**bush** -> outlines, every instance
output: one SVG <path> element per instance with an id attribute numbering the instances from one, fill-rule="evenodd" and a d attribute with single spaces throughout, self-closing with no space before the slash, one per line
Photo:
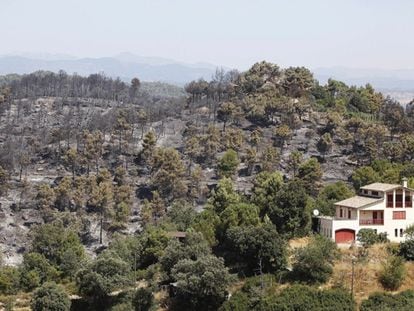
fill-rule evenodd
<path id="1" fill-rule="evenodd" d="M 231 149 L 228 149 L 218 163 L 218 172 L 220 176 L 225 177 L 230 177 L 234 175 L 240 162 L 237 152 Z"/>
<path id="2" fill-rule="evenodd" d="M 294 257 L 293 272 L 292 270 L 293 277 L 308 283 L 322 283 L 326 282 L 333 272 L 333 262 L 339 255 L 336 245 L 334 242 L 320 235 L 316 235 L 311 240 L 307 246 L 297 249 Z"/>
<path id="3" fill-rule="evenodd" d="M 38 253 L 28 253 L 24 255 L 22 267 L 21 265 L 20 270 L 20 282 L 23 289 L 27 290 L 31 290 L 39 286 L 45 282 L 49 281 L 53 281 L 57 279 L 58 275 L 58 271 L 54 268 L 44 256 Z"/>
<path id="4" fill-rule="evenodd" d="M 7 266 L 0 268 L 0 294 L 9 295 L 14 294 L 18 291 L 20 283 L 20 275 L 18 269 L 14 267 Z"/>
<path id="5" fill-rule="evenodd" d="M 69 297 L 62 288 L 54 283 L 46 283 L 34 292 L 33 297 L 31 301 L 31 307 L 33 311 L 69 311 L 71 303 Z"/>
<path id="6" fill-rule="evenodd" d="M 318 311 L 322 310 L 327 311 L 351 311 L 355 310 L 355 304 L 349 292 L 339 289 L 319 290 L 311 287 L 298 285 L 294 285 L 285 289 L 277 296 L 270 294 L 263 299 L 256 310 L 262 310 L 283 311 L 287 310 L 298 311 Z"/>
<path id="7" fill-rule="evenodd" d="M 249 297 L 246 293 L 239 291 L 232 295 L 230 299 L 225 302 L 220 308 L 219 310 L 222 311 L 247 311 L 251 310 L 251 302 Z"/>
<path id="8" fill-rule="evenodd" d="M 361 302 L 360 311 L 375 311 L 379 310 L 384 311 L 392 311 L 396 310 L 401 311 L 410 311 L 414 309 L 414 291 L 408 290 L 395 295 L 393 295 L 386 293 L 375 293 L 369 296 L 369 298 Z"/>
<path id="9" fill-rule="evenodd" d="M 410 239 L 400 244 L 400 255 L 404 257 L 406 260 L 413 261 L 414 259 L 414 240 L 412 239 Z"/>
<path id="10" fill-rule="evenodd" d="M 399 256 L 390 256 L 384 263 L 382 269 L 379 276 L 379 280 L 382 285 L 385 289 L 392 290 L 396 290 L 400 287 L 403 282 L 405 278 L 405 273 L 406 271 L 403 258 Z"/>
<path id="11" fill-rule="evenodd" d="M 139 288 L 135 293 L 133 297 L 133 306 L 135 311 L 147 311 L 150 309 L 153 304 L 154 297 L 150 289 L 146 288 Z"/>
<path id="12" fill-rule="evenodd" d="M 266 224 L 258 227 L 253 226 L 241 227 L 234 227 L 228 230 L 226 237 L 225 248 L 227 252 L 225 258 L 228 266 L 234 266 L 246 273 L 252 275 L 259 267 L 259 263 L 261 264 L 262 272 L 276 272 L 284 269 L 287 261 L 287 250 L 285 241 L 272 224 Z"/>
<path id="13" fill-rule="evenodd" d="M 385 233 L 381 233 L 377 234 L 373 229 L 369 229 L 365 228 L 360 230 L 359 231 L 357 235 L 357 239 L 364 247 L 368 247 L 373 245 L 377 243 L 385 243 L 390 241 L 387 238 L 387 234 Z"/>
<path id="14" fill-rule="evenodd" d="M 90 301 L 102 303 L 101 302 L 108 298 L 111 292 L 121 289 L 131 284 L 130 273 L 130 268 L 127 263 L 118 258 L 110 257 L 104 254 L 102 254 L 86 268 L 78 272 L 76 276 L 76 282 L 79 292 L 82 296 Z"/>

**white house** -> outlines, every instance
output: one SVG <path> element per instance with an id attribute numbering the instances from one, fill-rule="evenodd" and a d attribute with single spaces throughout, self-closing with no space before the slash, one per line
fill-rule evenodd
<path id="1" fill-rule="evenodd" d="M 413 210 L 414 189 L 407 188 L 407 180 L 403 179 L 402 185 L 381 183 L 374 183 L 361 187 L 358 195 L 339 202 L 335 203 L 336 213 L 334 217 L 322 216 L 318 217 L 318 229 L 321 234 L 332 239 L 338 243 L 350 243 L 354 241 L 359 230 L 365 228 L 369 228 L 373 229 L 378 233 L 387 232 L 387 238 L 392 241 L 399 242 L 404 241 L 404 230 L 410 225 L 414 224 L 414 208 Z"/>

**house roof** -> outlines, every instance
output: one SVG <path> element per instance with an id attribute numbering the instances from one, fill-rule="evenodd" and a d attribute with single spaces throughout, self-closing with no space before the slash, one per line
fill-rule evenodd
<path id="1" fill-rule="evenodd" d="M 352 208 L 358 208 L 366 206 L 377 202 L 381 202 L 383 199 L 361 196 L 355 196 L 335 203 L 335 205 L 340 206 L 342 206 Z"/>
<path id="2" fill-rule="evenodd" d="M 360 188 L 360 189 L 365 190 L 370 190 L 384 192 L 396 189 L 402 187 L 402 185 L 396 184 L 378 183 L 371 183 L 373 184 L 366 185 Z"/>

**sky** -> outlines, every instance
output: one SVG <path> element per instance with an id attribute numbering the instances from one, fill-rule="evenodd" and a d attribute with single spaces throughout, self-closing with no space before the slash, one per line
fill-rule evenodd
<path id="1" fill-rule="evenodd" d="M 414 42 L 412 38 L 414 31 L 414 1 L 408 0 L 203 0 L 0 0 L 0 54 L 21 53 L 42 53 L 67 54 L 79 57 L 95 57 L 112 56 L 122 52 L 128 52 L 143 56 L 171 58 L 183 62 L 205 62 L 244 70 L 256 61 L 265 60 L 284 66 L 306 66 L 311 68 L 341 66 L 356 68 L 403 69 L 414 68 Z"/>

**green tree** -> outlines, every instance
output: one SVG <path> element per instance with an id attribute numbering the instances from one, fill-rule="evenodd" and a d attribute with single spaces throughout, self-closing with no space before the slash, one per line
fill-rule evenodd
<path id="1" fill-rule="evenodd" d="M 53 206 L 56 199 L 55 192 L 49 185 L 45 184 L 41 184 L 38 189 L 38 192 L 35 199 L 37 208 L 41 210 L 48 210 Z"/>
<path id="2" fill-rule="evenodd" d="M 68 296 L 63 288 L 58 285 L 54 283 L 45 283 L 33 293 L 33 297 L 31 301 L 31 309 L 34 311 L 70 311 L 71 302 Z"/>
<path id="3" fill-rule="evenodd" d="M 210 207 L 203 210 L 202 212 L 198 214 L 191 228 L 198 232 L 201 232 L 206 240 L 211 247 L 217 244 L 216 233 L 216 229 L 220 223 L 220 219 L 214 209 Z"/>
<path id="4" fill-rule="evenodd" d="M 63 257 L 68 255 L 70 253 L 77 258 L 78 265 L 84 259 L 85 255 L 83 246 L 80 241 L 78 234 L 72 230 L 64 228 L 61 223 L 53 223 L 51 224 L 44 224 L 33 229 L 32 251 L 43 255 L 49 262 L 58 267 L 64 262 Z M 75 271 L 68 271 L 68 273 L 72 273 Z"/>
<path id="5" fill-rule="evenodd" d="M 242 226 L 241 227 L 253 225 L 254 227 L 260 223 L 259 212 L 258 207 L 252 204 L 244 203 L 237 203 L 228 206 L 224 210 L 219 216 L 221 221 L 220 225 L 221 233 L 223 236 L 229 228 Z"/>
<path id="6" fill-rule="evenodd" d="M 135 311 L 146 311 L 150 310 L 154 302 L 154 298 L 152 293 L 150 289 L 146 288 L 140 288 L 135 291 L 135 292 L 133 296 L 132 302 Z"/>
<path id="7" fill-rule="evenodd" d="M 58 271 L 52 266 L 44 256 L 38 253 L 32 253 L 24 254 L 22 266 L 20 268 L 20 282 L 23 289 L 27 290 L 31 290 L 39 286 L 45 282 L 50 281 L 56 280 L 58 275 Z"/>
<path id="8" fill-rule="evenodd" d="M 280 157 L 280 153 L 277 148 L 276 148 L 272 146 L 268 146 L 263 152 L 260 157 L 261 161 L 262 171 L 274 171 L 279 165 Z"/>
<path id="9" fill-rule="evenodd" d="M 379 275 L 379 280 L 383 287 L 388 290 L 397 290 L 402 284 L 406 276 L 406 270 L 403 258 L 399 256 L 389 256 L 383 264 L 382 269 Z"/>
<path id="10" fill-rule="evenodd" d="M 345 183 L 341 181 L 325 185 L 320 191 L 316 200 L 316 206 L 321 213 L 321 214 L 329 216 L 334 216 L 335 212 L 335 208 L 334 203 L 348 198 L 354 195 L 354 191 Z"/>
<path id="11" fill-rule="evenodd" d="M 219 214 L 227 207 L 232 204 L 240 202 L 241 199 L 239 194 L 234 190 L 234 185 L 231 179 L 224 177 L 219 182 L 216 189 L 212 191 L 211 195 L 208 201 L 208 204 L 213 207 L 215 211 Z"/>
<path id="12" fill-rule="evenodd" d="M 225 102 L 223 103 L 222 103 L 217 111 L 217 119 L 223 122 L 223 132 L 227 131 L 226 130 L 226 126 L 230 120 L 231 122 L 237 111 L 237 107 L 234 103 L 230 102 Z"/>
<path id="13" fill-rule="evenodd" d="M 296 177 L 298 170 L 299 167 L 303 160 L 303 156 L 302 152 L 295 150 L 297 151 L 294 151 L 289 154 L 288 163 L 288 168 L 292 173 L 293 177 Z"/>
<path id="14" fill-rule="evenodd" d="M 227 292 L 227 288 L 231 280 L 230 274 L 224 264 L 224 260 L 211 255 L 200 258 L 196 260 L 185 259 L 178 262 L 172 270 L 172 275 L 176 282 L 177 296 L 175 298 L 180 305 L 197 310 L 216 310 L 222 303 L 225 299 Z"/>
<path id="15" fill-rule="evenodd" d="M 140 242 L 142 247 L 142 252 L 141 250 L 140 257 L 139 268 L 145 269 L 149 266 L 158 262 L 158 261 L 163 255 L 170 239 L 167 234 L 164 230 L 158 227 L 148 227 L 142 234 L 140 238 Z"/>
<path id="16" fill-rule="evenodd" d="M 339 253 L 335 243 L 332 241 L 322 236 L 317 235 L 312 238 L 307 246 L 297 249 L 294 256 L 293 270 L 292 271 L 293 275 L 303 281 L 309 283 L 322 283 L 326 282 L 333 272 L 333 261 L 338 258 Z"/>
<path id="17" fill-rule="evenodd" d="M 405 241 L 401 243 L 400 244 L 400 255 L 406 259 L 406 260 L 413 261 L 414 259 L 414 225 L 410 225 L 405 229 L 404 233 L 405 237 Z"/>
<path id="18" fill-rule="evenodd" d="M 142 146 L 143 147 L 142 152 L 143 156 L 146 161 L 151 157 L 153 152 L 156 145 L 157 139 L 155 132 L 151 130 L 146 133 L 143 139 Z"/>
<path id="19" fill-rule="evenodd" d="M 314 79 L 312 74 L 307 68 L 301 67 L 288 67 L 284 72 L 284 77 L 282 85 L 288 95 L 292 97 L 298 98 L 304 96 L 311 88 L 315 84 Z"/>
<path id="20" fill-rule="evenodd" d="M 20 288 L 20 276 L 18 268 L 10 266 L 4 266 L 0 267 L 0 293 L 4 295 L 9 295 L 16 294 Z"/>
<path id="21" fill-rule="evenodd" d="M 257 271 L 264 273 L 268 272 L 273 273 L 281 270 L 286 266 L 287 260 L 286 242 L 279 234 L 272 224 L 265 224 L 260 226 L 232 227 L 227 230 L 225 244 L 226 248 L 229 252 L 227 260 L 237 267 L 242 268 L 245 273 L 251 274 Z"/>
<path id="22" fill-rule="evenodd" d="M 75 177 L 75 174 L 80 161 L 80 157 L 77 152 L 76 149 L 72 148 L 70 148 L 65 154 L 63 159 L 65 163 L 70 169 L 72 173 L 72 178 L 74 181 Z"/>
<path id="23" fill-rule="evenodd" d="M 102 255 L 100 256 L 84 269 L 79 271 L 76 276 L 76 284 L 81 295 L 87 299 L 97 304 L 101 304 L 105 302 L 109 295 L 114 291 L 122 289 L 127 286 L 131 285 L 130 273 L 131 271 L 129 265 L 119 258 Z"/>
<path id="24" fill-rule="evenodd" d="M 224 154 L 220 160 L 218 164 L 218 172 L 219 176 L 224 177 L 230 177 L 234 175 L 237 171 L 238 166 L 240 163 L 240 161 L 238 157 L 237 152 L 231 149 L 228 149 Z"/>
<path id="25" fill-rule="evenodd" d="M 311 158 L 306 161 L 299 166 L 298 173 L 298 178 L 302 181 L 305 188 L 309 195 L 316 195 L 320 186 L 321 180 L 323 174 L 322 171 L 321 166 L 316 158 Z"/>
<path id="26" fill-rule="evenodd" d="M 274 173 L 266 172 L 262 172 L 257 174 L 253 182 L 253 187 L 252 192 L 251 201 L 260 208 L 260 214 L 262 217 L 269 213 L 272 206 L 276 204 L 276 197 L 278 193 L 282 187 L 283 183 L 283 176 L 278 172 L 272 172 Z"/>
<path id="27" fill-rule="evenodd" d="M 182 231 L 186 231 L 194 222 L 197 216 L 197 213 L 193 206 L 184 201 L 175 201 L 167 213 L 167 218 L 176 226 L 178 230 Z"/>
<path id="28" fill-rule="evenodd" d="M 322 154 L 325 159 L 326 154 L 331 150 L 333 145 L 333 141 L 331 135 L 328 133 L 326 133 L 322 135 L 317 144 L 317 147 L 320 153 L 322 153 Z"/>
<path id="29" fill-rule="evenodd" d="M 186 170 L 180 155 L 177 150 L 170 148 L 157 148 L 153 156 L 152 166 L 151 183 L 159 192 L 163 198 L 172 199 L 183 197 L 187 192 L 188 188 L 184 177 Z"/>
<path id="30" fill-rule="evenodd" d="M 274 129 L 274 135 L 276 142 L 277 146 L 281 148 L 282 151 L 283 149 L 285 144 L 292 136 L 292 132 L 288 125 L 283 124 L 283 125 L 280 126 Z"/>
<path id="31" fill-rule="evenodd" d="M 279 233 L 294 236 L 300 236 L 308 233 L 310 222 L 310 212 L 307 206 L 308 196 L 306 193 L 305 189 L 300 181 L 295 179 L 290 181 L 282 186 L 280 191 L 276 195 L 275 200 L 276 204 L 271 206 L 269 210 L 269 216 L 271 220 L 276 226 Z"/>
<path id="32" fill-rule="evenodd" d="M 208 243 L 202 234 L 198 232 L 188 231 L 185 239 L 181 242 L 175 239 L 170 240 L 166 248 L 164 253 L 160 259 L 161 268 L 167 275 L 171 281 L 171 272 L 174 266 L 181 260 L 186 259 L 197 260 L 197 259 L 211 254 L 211 249 Z"/>
<path id="33" fill-rule="evenodd" d="M 372 167 L 368 166 L 364 166 L 355 170 L 352 175 L 352 180 L 355 190 L 359 190 L 359 188 L 365 185 L 367 185 L 371 183 L 378 182 L 380 181 L 380 178 L 378 174 Z"/>
<path id="34" fill-rule="evenodd" d="M 404 108 L 396 101 L 388 97 L 385 101 L 383 109 L 384 116 L 384 120 L 385 124 L 389 127 L 391 131 L 391 135 L 393 135 L 400 130 L 402 130 L 400 126 L 405 116 L 404 112 Z"/>
<path id="35" fill-rule="evenodd" d="M 371 246 L 376 243 L 384 243 L 389 241 L 386 237 L 386 233 L 381 233 L 377 234 L 375 230 L 367 228 L 364 228 L 359 230 L 357 236 L 357 240 L 366 248 Z"/>

